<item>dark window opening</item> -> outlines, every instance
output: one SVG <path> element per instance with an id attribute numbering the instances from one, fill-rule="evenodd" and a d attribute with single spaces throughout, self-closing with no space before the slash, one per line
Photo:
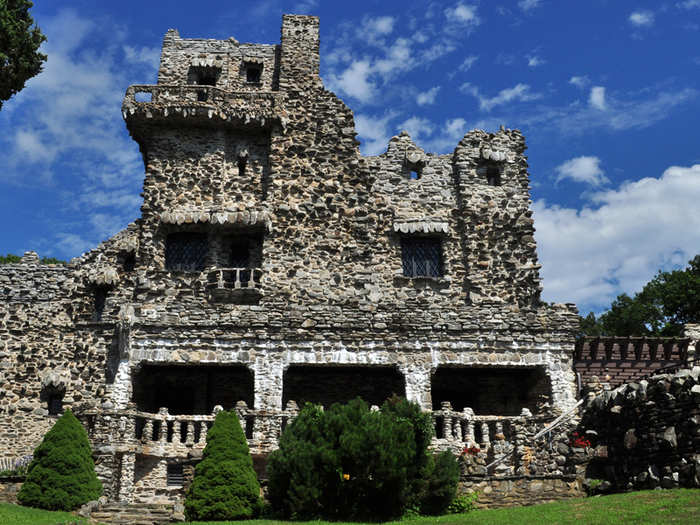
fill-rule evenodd
<path id="1" fill-rule="evenodd" d="M 405 237 L 401 238 L 402 257 L 403 275 L 407 277 L 439 277 L 443 275 L 443 266 L 441 240 L 438 238 L 422 237 Z"/>
<path id="2" fill-rule="evenodd" d="M 217 67 L 191 66 L 188 72 L 188 84 L 193 85 L 216 86 L 221 69 Z"/>
<path id="3" fill-rule="evenodd" d="M 136 257 L 134 252 L 130 252 L 124 255 L 122 267 L 125 272 L 131 272 L 135 269 L 136 261 Z"/>
<path id="4" fill-rule="evenodd" d="M 167 486 L 182 486 L 184 482 L 184 478 L 183 465 L 179 463 L 169 463 L 167 466 L 166 482 Z"/>
<path id="5" fill-rule="evenodd" d="M 534 413 L 541 412 L 543 404 L 547 402 L 551 393 L 551 384 L 544 368 L 510 368 L 458 367 L 440 366 L 431 378 L 431 391 L 433 410 L 440 410 L 442 402 L 449 401 L 454 411 L 461 411 L 466 407 L 472 408 L 476 415 L 492 415 L 513 416 L 520 415 L 522 408 L 527 408 Z"/>
<path id="6" fill-rule="evenodd" d="M 380 406 L 388 398 L 395 394 L 405 397 L 405 380 L 403 376 L 395 367 L 383 366 L 353 366 L 291 365 L 284 374 L 283 381 L 283 407 L 292 399 L 300 407 L 309 402 L 329 407 L 334 403 L 345 403 L 360 396 L 367 404 Z"/>
<path id="7" fill-rule="evenodd" d="M 489 166 L 487 169 L 487 181 L 488 185 L 493 186 L 501 186 L 501 180 L 500 169 L 496 166 Z"/>
<path id="8" fill-rule="evenodd" d="M 49 415 L 61 415 L 63 412 L 63 393 L 53 392 L 48 395 L 48 401 L 47 399 L 48 407 L 48 411 Z"/>
<path id="9" fill-rule="evenodd" d="M 238 173 L 239 176 L 244 176 L 247 162 L 247 158 L 245 157 L 240 157 L 240 155 L 237 161 Z"/>
<path id="10" fill-rule="evenodd" d="M 246 82 L 251 83 L 259 83 L 261 79 L 262 68 L 262 64 L 251 62 L 247 62 L 244 64 L 246 76 Z"/>
<path id="11" fill-rule="evenodd" d="M 210 415 L 217 404 L 228 410 L 233 409 L 238 401 L 245 401 L 249 408 L 253 408 L 253 373 L 243 365 L 180 366 L 166 365 L 143 365 L 133 377 L 133 398 L 138 410 L 156 414 L 161 407 L 166 407 L 171 415 Z"/>
<path id="12" fill-rule="evenodd" d="M 165 254 L 165 268 L 172 271 L 197 272 L 202 271 L 205 267 L 208 250 L 208 244 L 207 235 L 203 233 L 189 233 L 181 232 L 177 233 L 169 234 L 166 239 Z"/>
<path id="13" fill-rule="evenodd" d="M 102 320 L 106 304 L 106 300 L 109 292 L 109 287 L 103 286 L 98 286 L 94 288 L 93 297 L 93 321 L 100 321 Z"/>

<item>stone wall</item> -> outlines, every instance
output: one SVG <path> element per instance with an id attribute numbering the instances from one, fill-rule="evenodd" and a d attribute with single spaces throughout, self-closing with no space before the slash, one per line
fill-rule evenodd
<path id="1" fill-rule="evenodd" d="M 604 457 L 592 461 L 587 472 L 588 478 L 601 478 L 609 482 L 613 490 L 686 487 L 700 487 L 700 387 L 700 366 L 675 373 L 653 376 L 649 379 L 631 383 L 590 397 L 586 404 L 581 426 L 589 435 Z"/>
<path id="2" fill-rule="evenodd" d="M 520 476 L 469 478 L 459 482 L 458 494 L 464 494 L 479 493 L 474 505 L 478 508 L 494 508 L 524 505 L 531 505 L 551 502 L 574 497 L 582 497 L 586 495 L 580 479 L 573 475 L 563 476 Z"/>
<path id="3" fill-rule="evenodd" d="M 0 477 L 0 502 L 5 503 L 10 503 L 17 504 L 17 495 L 23 483 L 24 478 L 14 477 Z"/>

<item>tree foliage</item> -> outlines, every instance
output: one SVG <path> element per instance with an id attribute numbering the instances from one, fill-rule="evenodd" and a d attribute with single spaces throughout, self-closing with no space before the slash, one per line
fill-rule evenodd
<path id="1" fill-rule="evenodd" d="M 323 518 L 327 519 L 382 520 L 399 517 L 409 508 L 441 512 L 455 496 L 458 472 L 455 457 L 449 454 L 435 462 L 429 454 L 427 447 L 433 434 L 429 416 L 422 413 L 417 405 L 395 398 L 385 403 L 380 411 L 371 411 L 364 401 L 357 399 L 345 405 L 335 404 L 327 411 L 308 403 L 281 437 L 279 449 L 270 455 L 268 464 L 269 496 L 272 508 L 286 517 L 296 519 Z"/>
<path id="2" fill-rule="evenodd" d="M 592 312 L 581 320 L 581 331 L 584 335 L 633 336 L 662 336 L 671 337 L 681 335 L 684 325 L 688 323 L 700 323 L 700 255 L 696 255 L 685 269 L 662 272 L 660 270 L 655 277 L 645 285 L 643 289 L 633 297 L 623 294 L 619 295 L 613 302 L 610 308 L 597 319 Z"/>
<path id="3" fill-rule="evenodd" d="M 89 501 L 96 500 L 102 492 L 102 486 L 95 473 L 91 450 L 86 431 L 70 410 L 66 410 L 44 437 L 41 443 L 34 452 L 33 460 L 29 467 L 26 479 L 16 497 L 22 505 L 53 510 L 72 510 Z"/>
<path id="4" fill-rule="evenodd" d="M 0 255 L 0 265 L 5 264 L 17 264 L 21 262 L 21 256 L 9 253 L 5 256 Z M 41 264 L 56 264 L 65 265 L 66 261 L 53 257 L 44 257 L 40 259 Z"/>
<path id="5" fill-rule="evenodd" d="M 30 0 L 0 0 L 0 110 L 4 101 L 23 89 L 26 81 L 39 73 L 47 56 L 38 51 L 41 44 L 46 38 L 35 24 L 28 10 L 34 5 Z"/>
<path id="6" fill-rule="evenodd" d="M 260 488 L 249 451 L 246 439 L 237 415 L 233 412 L 220 411 L 207 434 L 207 443 L 203 453 L 203 460 L 196 466 L 194 479 L 186 497 L 185 510 L 188 520 L 228 520 L 249 519 L 257 515 L 261 509 Z"/>

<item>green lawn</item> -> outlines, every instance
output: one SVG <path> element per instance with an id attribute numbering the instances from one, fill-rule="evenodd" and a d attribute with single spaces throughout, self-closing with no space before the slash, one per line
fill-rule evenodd
<path id="1" fill-rule="evenodd" d="M 76 523 L 87 524 L 87 521 L 72 514 L 67 512 L 60 512 L 48 511 L 4 503 L 0 503 L 0 524 L 5 525 L 61 525 L 67 523 Z"/>
<path id="2" fill-rule="evenodd" d="M 489 510 L 479 510 L 463 515 L 453 515 L 434 518 L 418 518 L 394 523 L 405 525 L 466 525 L 473 524 L 486 525 L 542 523 L 549 525 L 655 524 L 700 524 L 700 489 L 679 489 L 659 491 L 645 491 L 592 498 L 572 499 L 560 502 L 527 507 Z M 0 525 L 56 525 L 76 521 L 84 523 L 75 516 L 65 512 L 51 512 L 0 503 Z M 282 525 L 290 522 L 264 520 L 250 520 L 245 525 Z M 323 525 L 327 522 L 307 522 L 313 525 Z M 194 522 L 198 525 L 205 525 L 205 522 Z M 237 525 L 243 522 L 228 522 Z M 327 525 L 343 525 L 337 523 Z"/>

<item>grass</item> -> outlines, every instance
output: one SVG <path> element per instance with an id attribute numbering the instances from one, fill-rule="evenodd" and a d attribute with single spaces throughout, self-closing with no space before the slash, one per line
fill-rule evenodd
<path id="1" fill-rule="evenodd" d="M 644 491 L 589 498 L 576 498 L 553 503 L 530 506 L 488 510 L 476 510 L 465 514 L 409 519 L 392 523 L 399 525 L 499 525 L 525 524 L 570 525 L 645 524 L 700 524 L 700 489 L 677 489 L 660 491 Z M 266 520 L 251 520 L 245 525 L 282 525 L 290 522 Z M 223 522 L 190 522 L 190 525 L 222 525 Z M 309 525 L 344 525 L 340 523 L 315 521 Z M 302 521 L 294 525 L 302 525 Z M 228 522 L 232 524 L 242 522 Z"/>
<path id="2" fill-rule="evenodd" d="M 49 511 L 5 503 L 0 503 L 0 524 L 7 525 L 60 525 L 68 523 L 74 523 L 87 524 L 86 520 L 78 517 L 68 512 L 53 511 Z"/>
<path id="3" fill-rule="evenodd" d="M 467 514 L 417 518 L 393 523 L 401 525 L 468 525 L 473 524 L 486 525 L 537 524 L 560 525 L 655 524 L 700 524 L 700 489 L 677 489 L 660 491 L 644 491 L 591 498 L 573 499 L 535 506 L 473 511 Z M 0 525 L 56 525 L 75 522 L 87 523 L 71 514 L 64 512 L 53 512 L 0 503 Z M 245 522 L 227 522 L 236 525 L 282 525 L 290 522 L 267 520 L 253 520 Z M 192 522 L 191 525 L 223 525 L 224 522 Z M 316 521 L 307 523 L 314 525 L 343 525 L 338 523 Z M 294 525 L 302 525 L 302 521 Z"/>

